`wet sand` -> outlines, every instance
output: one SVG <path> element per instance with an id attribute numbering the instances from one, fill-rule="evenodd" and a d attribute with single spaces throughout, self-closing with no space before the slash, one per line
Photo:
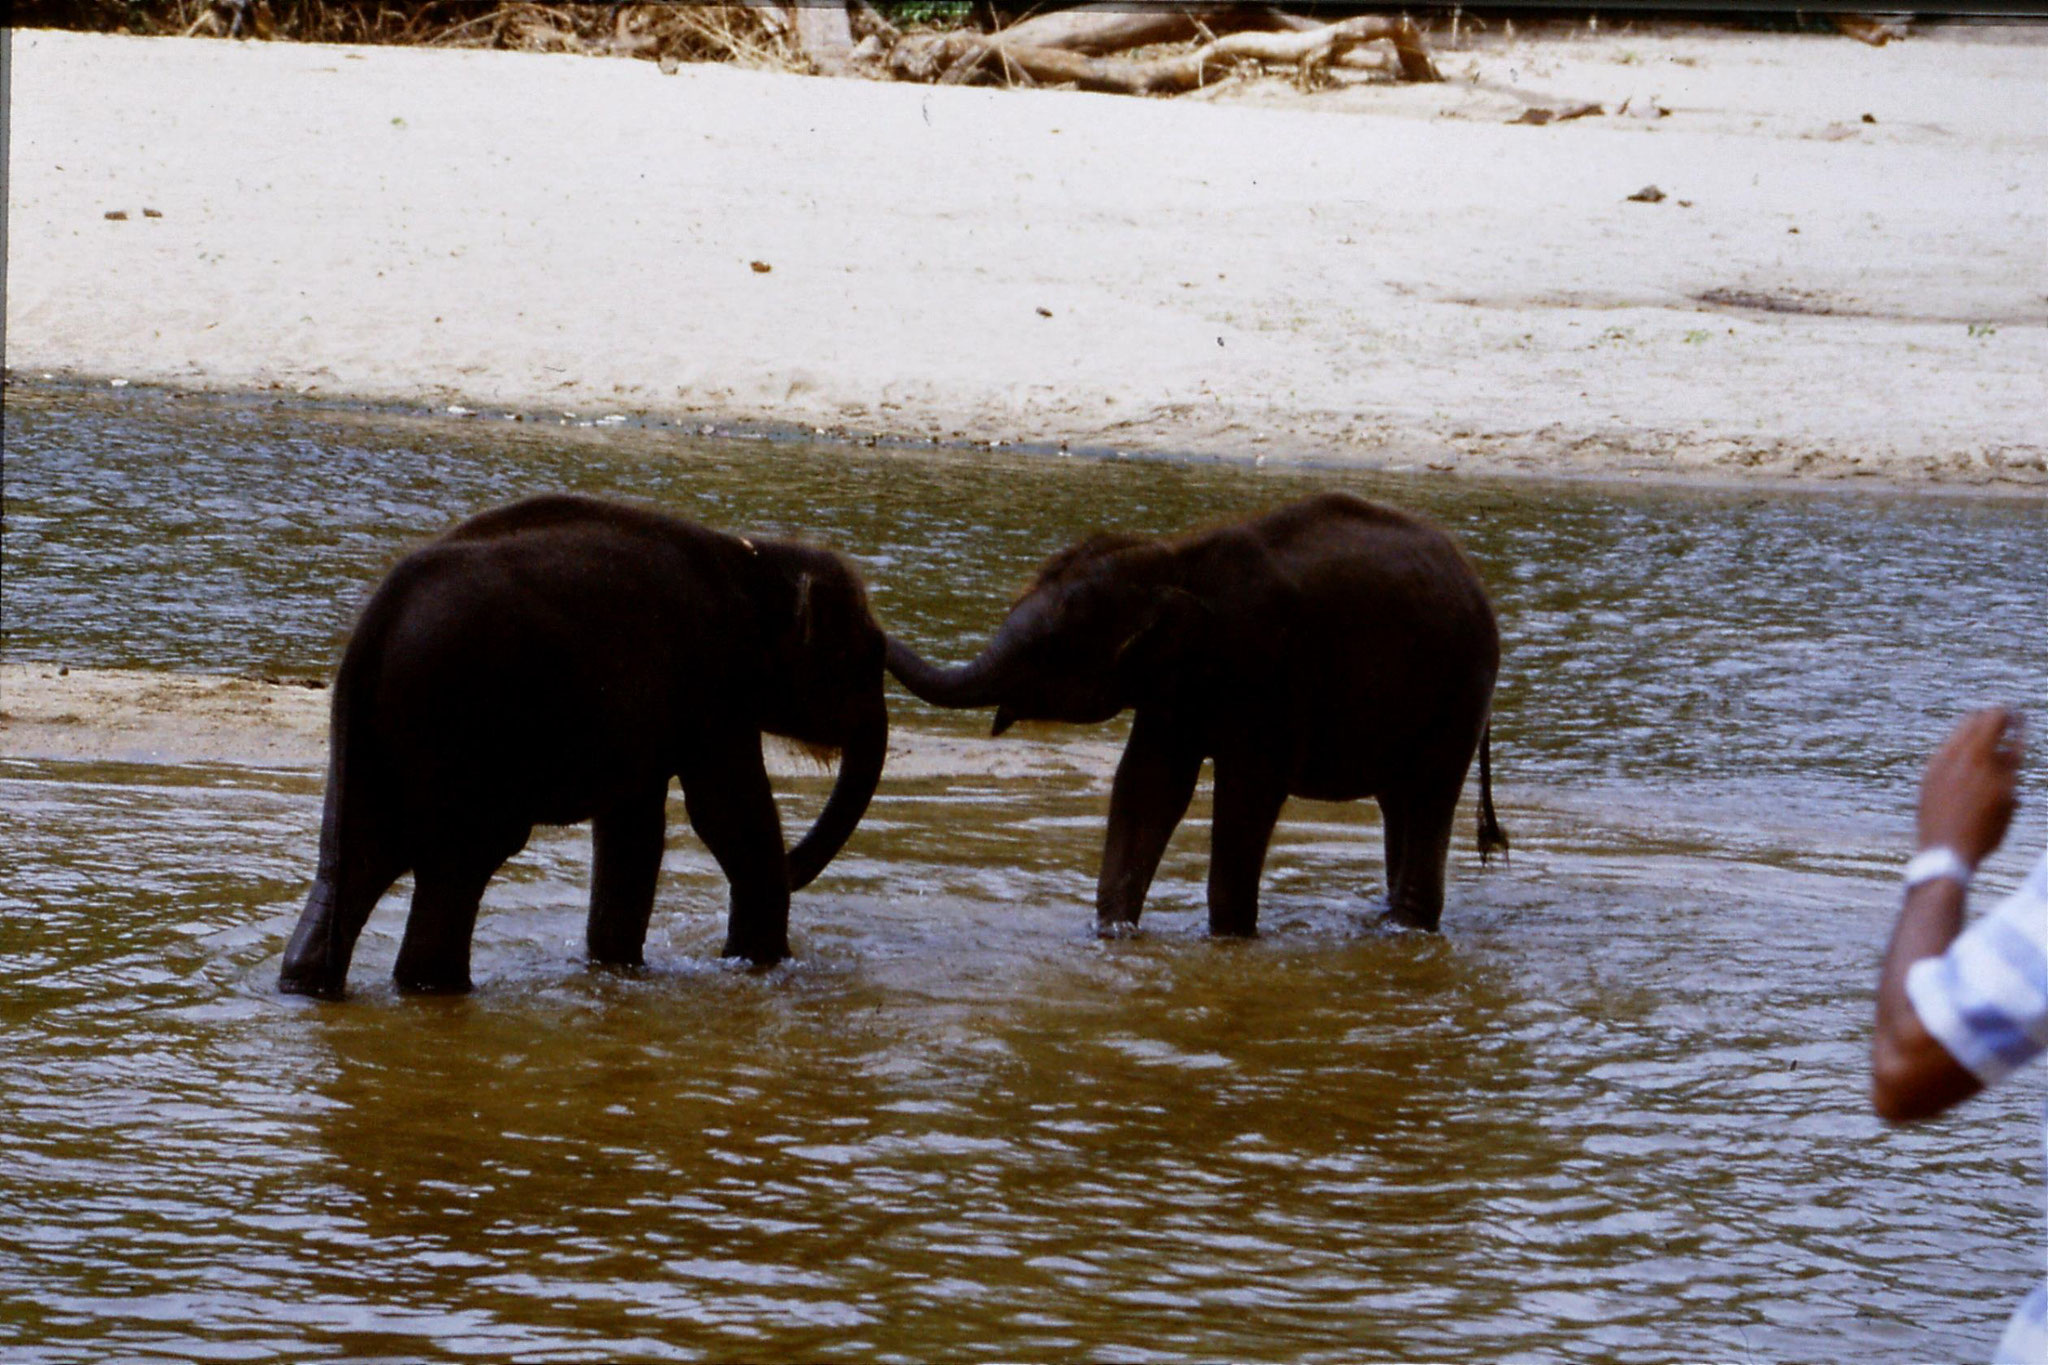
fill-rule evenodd
<path id="1" fill-rule="evenodd" d="M 2038 188 L 2048 176 L 2048 47 L 2033 28 L 1985 37 L 1933 31 L 1881 49 L 1830 36 L 1606 33 L 1441 52 L 1444 85 L 1353 84 L 1310 94 L 1273 79 L 1170 102 L 1058 92 L 916 87 L 577 57 L 16 32 L 13 38 L 7 363 L 18 372 L 456 409 L 792 426 L 853 436 L 1037 443 L 1444 472 L 1824 479 L 2048 489 L 2048 448 L 2039 423 L 2048 358 Z M 1590 104 L 1602 113 L 1538 126 L 1513 119 Z"/>
<path id="2" fill-rule="evenodd" d="M 211 764 L 325 771 L 329 692 L 324 679 L 256 678 L 143 670 L 74 669 L 55 663 L 0 664 L 0 758 L 99 763 Z M 995 744 L 969 735 L 906 727 L 899 718 L 892 726 L 888 771 L 896 778 L 979 776 L 1003 779 L 1071 774 L 1107 780 L 1120 751 L 1120 741 L 1037 730 L 1034 744 Z M 770 774 L 780 778 L 817 775 L 825 769 L 797 749 L 770 737 L 763 747 Z"/>
<path id="3" fill-rule="evenodd" d="M 211 763 L 315 768 L 325 763 L 328 690 L 293 682 L 150 671 L 69 669 L 58 664 L 0 664 L 0 757 L 97 762 Z"/>

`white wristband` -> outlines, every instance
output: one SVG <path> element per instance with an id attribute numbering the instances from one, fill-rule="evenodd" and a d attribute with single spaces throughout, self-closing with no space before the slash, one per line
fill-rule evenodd
<path id="1" fill-rule="evenodd" d="M 1952 847 L 1936 846 L 1921 851 L 1908 861 L 1904 869 L 1904 887 L 1909 890 L 1928 881 L 1944 878 L 1954 880 L 1966 890 L 1975 871 Z"/>

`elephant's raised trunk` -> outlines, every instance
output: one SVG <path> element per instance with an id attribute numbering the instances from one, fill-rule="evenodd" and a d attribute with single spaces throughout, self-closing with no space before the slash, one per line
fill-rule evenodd
<path id="1" fill-rule="evenodd" d="M 930 664 L 893 636 L 887 640 L 886 667 L 912 693 L 924 701 L 947 708 L 966 709 L 997 704 L 1002 668 L 1010 649 L 1001 635 L 970 663 L 949 667 Z"/>
<path id="2" fill-rule="evenodd" d="M 788 853 L 787 862 L 790 890 L 797 891 L 809 884 L 835 857 L 862 817 L 878 785 L 886 755 L 888 736 L 887 710 L 878 696 L 874 710 L 843 748 L 834 789 L 813 826 Z"/>

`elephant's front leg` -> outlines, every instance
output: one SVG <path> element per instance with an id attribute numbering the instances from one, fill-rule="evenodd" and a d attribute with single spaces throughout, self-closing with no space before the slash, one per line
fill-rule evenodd
<path id="1" fill-rule="evenodd" d="M 730 888 L 728 935 L 721 955 L 743 957 L 757 965 L 772 965 L 788 957 L 789 878 L 779 817 L 761 758 L 759 732 L 748 732 L 736 742 L 724 742 L 719 752 L 697 755 L 682 778 L 687 812 L 692 825 L 727 877 Z"/>
<path id="2" fill-rule="evenodd" d="M 593 876 L 587 928 L 587 952 L 592 963 L 636 968 L 644 962 L 644 942 L 654 900 L 664 846 L 667 778 L 623 798 L 593 821 Z"/>
<path id="3" fill-rule="evenodd" d="M 1210 932 L 1216 935 L 1251 937 L 1257 932 L 1259 883 L 1272 831 L 1287 797 L 1285 779 L 1255 757 L 1218 757 L 1215 773 L 1208 897 Z"/>
<path id="4" fill-rule="evenodd" d="M 1203 759 L 1200 749 L 1159 716 L 1140 710 L 1113 783 L 1105 849 L 1097 890 L 1098 930 L 1107 933 L 1136 924 L 1167 842 L 1188 808 Z"/>

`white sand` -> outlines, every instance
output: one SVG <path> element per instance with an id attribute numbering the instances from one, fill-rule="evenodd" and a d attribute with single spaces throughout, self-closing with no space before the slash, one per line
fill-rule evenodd
<path id="1" fill-rule="evenodd" d="M 191 388 L 266 388 L 382 401 L 815 426 L 857 434 L 1015 440 L 1399 467 L 1726 477 L 1856 475 L 2046 491 L 2048 48 L 2032 30 L 1989 41 L 1930 35 L 1878 50 L 1836 37 L 1607 37 L 1443 54 L 1449 85 L 1298 94 L 1277 81 L 1180 101 L 876 84 L 572 57 L 28 33 L 13 35 L 7 364 Z M 1604 102 L 1611 115 L 1534 128 L 1504 121 L 1528 103 Z M 1812 310 L 1788 313 L 1699 301 L 1715 292 Z M 1627 201 L 1654 183 L 1663 203 Z"/>

